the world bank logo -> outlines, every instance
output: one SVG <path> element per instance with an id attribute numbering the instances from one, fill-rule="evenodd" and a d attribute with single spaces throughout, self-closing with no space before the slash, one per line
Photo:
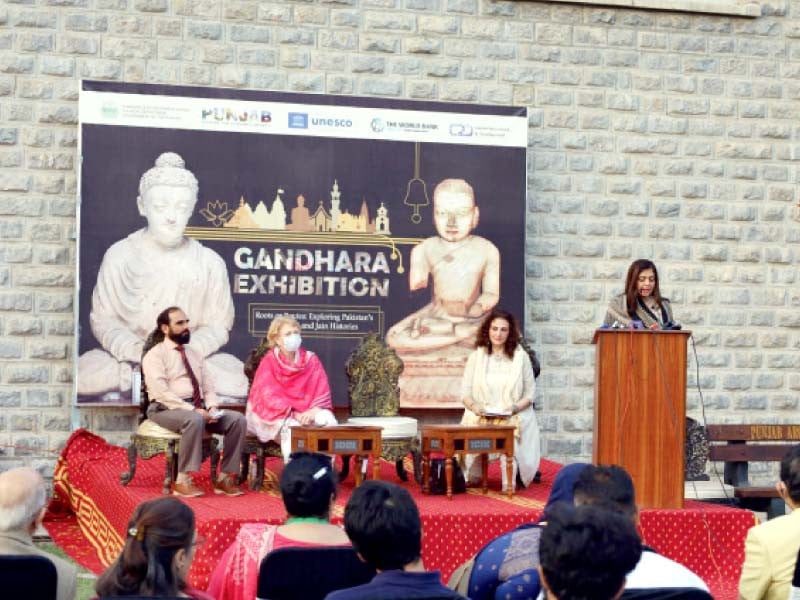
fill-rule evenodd
<path id="1" fill-rule="evenodd" d="M 377 133 L 383 131 L 385 127 L 383 120 L 379 118 L 374 118 L 371 122 L 371 127 L 372 131 Z"/>

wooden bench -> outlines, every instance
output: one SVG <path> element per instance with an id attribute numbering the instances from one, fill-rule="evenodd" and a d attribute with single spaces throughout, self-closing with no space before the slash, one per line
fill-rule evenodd
<path id="1" fill-rule="evenodd" d="M 724 462 L 724 483 L 734 486 L 734 494 L 742 507 L 767 512 L 768 518 L 785 514 L 785 505 L 774 486 L 755 486 L 750 484 L 748 468 L 750 462 L 779 462 L 790 448 L 800 442 L 800 425 L 770 424 L 744 424 L 742 425 L 707 425 L 707 432 L 709 443 L 709 460 Z"/>

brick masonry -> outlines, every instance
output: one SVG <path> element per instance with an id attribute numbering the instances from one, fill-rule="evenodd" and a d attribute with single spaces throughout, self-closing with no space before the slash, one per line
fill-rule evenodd
<path id="1" fill-rule="evenodd" d="M 800 1 L 761 1 L 761 17 L 750 18 L 553 3 L 476 0 L 7 0 L 0 5 L 0 407 L 0 468 L 26 463 L 49 470 L 74 421 L 121 443 L 134 423 L 132 414 L 105 409 L 72 414 L 77 115 L 79 79 L 200 85 L 528 106 L 530 117 L 526 264 L 527 330 L 544 364 L 537 391 L 545 457 L 570 461 L 591 455 L 594 353 L 590 338 L 632 259 L 650 256 L 660 265 L 663 291 L 673 300 L 678 319 L 695 332 L 701 375 L 689 361 L 688 413 L 700 417 L 699 384 L 709 421 L 797 422 L 800 356 L 798 182 L 800 154 Z"/>

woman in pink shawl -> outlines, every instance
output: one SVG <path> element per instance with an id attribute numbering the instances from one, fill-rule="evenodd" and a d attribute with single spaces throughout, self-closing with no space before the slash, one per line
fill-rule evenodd
<path id="1" fill-rule="evenodd" d="M 263 441 L 280 440 L 283 457 L 286 461 L 291 451 L 291 434 L 290 427 L 298 425 L 330 426 L 338 424 L 333 414 L 330 389 L 327 376 L 320 360 L 314 353 L 301 347 L 300 324 L 284 314 L 273 319 L 267 333 L 268 350 L 258 366 L 248 398 L 246 412 L 248 431 Z"/>

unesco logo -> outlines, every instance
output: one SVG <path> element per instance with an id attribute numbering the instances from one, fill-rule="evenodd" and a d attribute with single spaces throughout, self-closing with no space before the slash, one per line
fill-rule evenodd
<path id="1" fill-rule="evenodd" d="M 349 128 L 353 126 L 352 120 L 348 118 L 333 118 L 313 117 L 310 123 L 314 126 L 323 127 L 345 128 Z"/>
<path id="2" fill-rule="evenodd" d="M 308 129 L 308 114 L 304 113 L 290 112 L 288 115 L 288 128 L 295 128 Z"/>

